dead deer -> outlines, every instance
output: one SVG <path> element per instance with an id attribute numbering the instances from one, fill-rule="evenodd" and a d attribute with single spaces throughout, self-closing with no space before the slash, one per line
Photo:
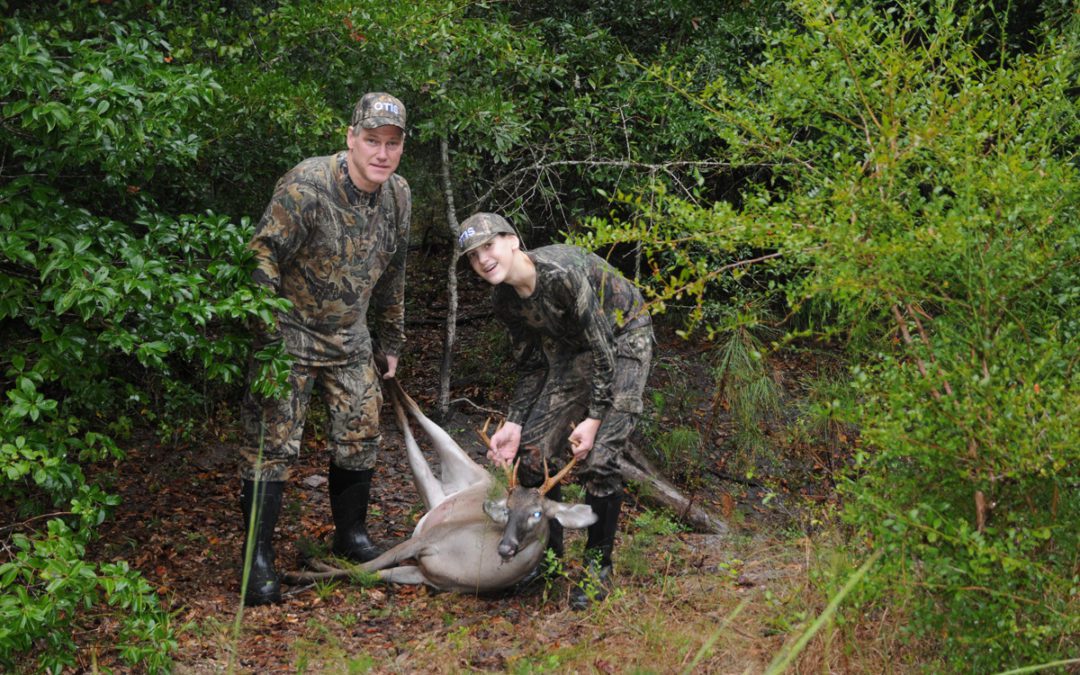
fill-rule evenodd
<path id="1" fill-rule="evenodd" d="M 383 582 L 406 584 L 424 584 L 440 590 L 470 593 L 485 593 L 507 589 L 528 575 L 541 562 L 547 544 L 550 518 L 557 519 L 564 527 L 582 529 L 597 521 L 592 509 L 584 504 L 567 505 L 543 497 L 573 468 L 573 460 L 554 476 L 547 476 L 540 488 L 526 488 L 516 483 L 516 469 L 508 472 L 508 484 L 504 495 L 491 474 L 468 456 L 446 431 L 428 419 L 394 379 L 384 381 L 402 433 L 414 482 L 428 510 L 417 524 L 411 537 L 373 560 L 352 569 L 376 573 Z M 319 563 L 314 571 L 291 572 L 284 575 L 285 582 L 298 583 L 348 577 L 354 571 L 335 568 Z M 436 478 L 413 436 L 406 410 L 429 437 L 441 463 L 440 478 Z M 415 564 L 400 564 L 411 559 Z M 480 437 L 486 438 L 486 426 Z"/>

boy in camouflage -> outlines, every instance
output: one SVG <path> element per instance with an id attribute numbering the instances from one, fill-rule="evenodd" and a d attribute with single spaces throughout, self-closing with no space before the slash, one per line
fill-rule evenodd
<path id="1" fill-rule="evenodd" d="M 578 610 L 606 597 L 610 585 L 612 551 L 625 489 L 618 463 L 642 410 L 642 396 L 649 372 L 653 338 L 651 320 L 638 289 L 599 256 L 569 245 L 549 245 L 526 253 L 513 227 L 497 214 L 476 213 L 461 223 L 457 245 L 477 274 L 493 286 L 493 312 L 508 328 L 519 377 L 505 423 L 491 438 L 488 457 L 501 465 L 520 458 L 519 479 L 523 485 L 540 485 L 544 460 L 561 465 L 558 455 L 569 449 L 581 463 L 587 501 L 599 518 L 588 530 L 584 578 L 572 587 L 570 605 Z M 549 546 L 562 555 L 562 531 L 553 523 Z"/>
<path id="2" fill-rule="evenodd" d="M 404 285 L 412 200 L 407 182 L 395 173 L 403 153 L 406 115 L 402 102 L 386 93 L 367 93 L 357 102 L 347 134 L 347 149 L 336 154 L 305 159 L 279 180 L 249 246 L 257 259 L 254 281 L 293 303 L 289 311 L 278 314 L 275 334 L 259 336 L 260 341 L 282 340 L 294 363 L 289 376 L 290 394 L 282 400 L 246 400 L 249 426 L 260 442 L 244 454 L 241 501 L 246 528 L 254 511 L 257 518 L 248 536 L 254 539 L 252 563 L 244 596 L 247 606 L 278 602 L 281 594 L 271 541 L 290 467 L 296 461 L 312 390 L 318 383 L 329 410 L 332 459 L 329 469 L 329 491 L 335 529 L 332 553 L 363 563 L 382 553 L 367 536 L 366 521 L 371 481 L 380 440 L 379 417 L 382 395 L 374 360 L 376 350 L 386 357 L 386 378 L 394 376 L 404 339 Z M 368 306 L 373 308 L 371 333 L 368 326 Z"/>

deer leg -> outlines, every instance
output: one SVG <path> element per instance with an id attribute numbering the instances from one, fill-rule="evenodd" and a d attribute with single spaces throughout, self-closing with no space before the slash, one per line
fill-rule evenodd
<path id="1" fill-rule="evenodd" d="M 420 426 L 432 442 L 440 460 L 443 488 L 448 494 L 464 488 L 486 477 L 486 470 L 475 462 L 456 442 L 448 433 L 424 415 L 415 401 L 404 392 L 396 380 L 391 380 L 390 388 L 394 398 L 398 399 L 408 413 Z M 399 426 L 406 425 L 399 418 Z"/>
<path id="2" fill-rule="evenodd" d="M 412 585 L 419 585 L 428 583 L 428 580 L 421 569 L 416 566 L 409 565 L 380 570 L 378 573 L 381 581 L 389 583 Z"/>
<path id="3" fill-rule="evenodd" d="M 406 396 L 395 379 L 387 382 L 387 390 L 393 406 L 398 427 L 405 440 L 407 457 L 414 479 L 414 483 L 424 502 L 426 511 L 429 511 L 445 499 L 446 493 L 443 485 L 434 475 L 416 441 L 403 408 L 403 400 Z"/>
<path id="4" fill-rule="evenodd" d="M 313 581 L 346 579 L 357 572 L 376 573 L 383 579 L 382 571 L 396 565 L 400 562 L 417 556 L 422 552 L 426 543 L 416 539 L 410 538 L 393 547 L 378 557 L 361 565 L 346 569 L 338 568 L 324 562 L 318 561 L 312 561 L 313 570 L 291 571 L 282 575 L 283 580 L 290 584 L 309 583 Z"/>

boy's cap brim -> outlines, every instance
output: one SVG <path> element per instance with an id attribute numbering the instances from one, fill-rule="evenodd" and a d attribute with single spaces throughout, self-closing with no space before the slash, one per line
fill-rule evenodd
<path id="1" fill-rule="evenodd" d="M 475 213 L 460 224 L 457 242 L 458 250 L 463 255 L 486 243 L 499 234 L 518 234 L 511 224 L 501 216 L 491 213 Z"/>

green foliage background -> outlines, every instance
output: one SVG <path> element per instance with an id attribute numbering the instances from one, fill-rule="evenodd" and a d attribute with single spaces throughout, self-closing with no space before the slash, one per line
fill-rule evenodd
<path id="1" fill-rule="evenodd" d="M 441 191 L 441 144 L 447 145 L 460 216 L 481 208 L 505 212 L 537 243 L 567 235 L 589 248 L 632 250 L 655 312 L 670 311 L 707 338 L 757 360 L 819 340 L 835 346 L 849 367 L 828 415 L 859 435 L 857 461 L 842 485 L 851 550 L 886 551 L 861 588 L 862 603 L 912 608 L 912 633 L 947 649 L 953 666 L 985 670 L 1064 657 L 1076 651 L 1080 552 L 1076 375 L 1080 306 L 1077 164 L 1078 19 L 1068 3 L 915 2 L 863 3 L 694 1 L 566 2 L 233 2 L 114 2 L 0 3 L 0 328 L 3 404 L 0 414 L 0 505 L 13 516 L 0 532 L 0 666 L 32 659 L 50 671 L 74 663 L 73 631 L 114 606 L 126 609 L 114 643 L 121 657 L 148 670 L 167 669 L 174 627 L 145 580 L 125 563 L 86 561 L 84 551 L 117 499 L 86 477 L 85 467 L 124 464 L 123 442 L 146 421 L 166 441 L 194 435 L 217 402 L 236 402 L 249 356 L 266 364 L 259 386 L 271 392 L 286 364 L 281 354 L 251 354 L 249 321 L 268 321 L 275 303 L 249 285 L 245 244 L 277 176 L 302 158 L 340 149 L 352 103 L 363 90 L 390 90 L 406 101 L 413 126 L 402 170 L 416 189 L 418 226 L 425 238 L 446 239 Z M 735 400 L 765 371 L 748 360 L 747 380 L 728 379 Z M 756 331 L 772 315 L 783 333 Z"/>
<path id="2" fill-rule="evenodd" d="M 1080 347 L 1077 142 L 1077 38 L 1075 21 L 1028 51 L 1009 48 L 1007 35 L 984 32 L 987 7 L 957 3 L 899 4 L 885 12 L 855 4 L 792 3 L 798 25 L 772 33 L 763 59 L 735 82 L 723 77 L 696 88 L 693 75 L 654 67 L 655 78 L 693 99 L 727 145 L 734 164 L 768 166 L 769 178 L 744 189 L 742 204 L 716 203 L 703 206 L 667 196 L 650 206 L 638 194 L 621 197 L 636 212 L 633 221 L 594 221 L 594 231 L 580 239 L 592 245 L 639 240 L 663 266 L 655 269 L 657 303 L 695 297 L 691 319 L 713 332 L 724 328 L 708 322 L 713 289 L 734 271 L 719 265 L 748 245 L 781 273 L 760 290 L 775 295 L 792 316 L 790 337 L 819 334 L 842 340 L 850 366 L 851 403 L 842 415 L 862 436 L 854 467 L 842 488 L 855 541 L 887 552 L 864 592 L 878 601 L 913 608 L 912 632 L 945 643 L 951 667 L 981 671 L 1075 654 L 1078 623 L 1079 490 L 1076 370 Z M 707 263 L 701 249 L 718 256 Z M 762 282 L 761 270 L 745 272 Z"/>

